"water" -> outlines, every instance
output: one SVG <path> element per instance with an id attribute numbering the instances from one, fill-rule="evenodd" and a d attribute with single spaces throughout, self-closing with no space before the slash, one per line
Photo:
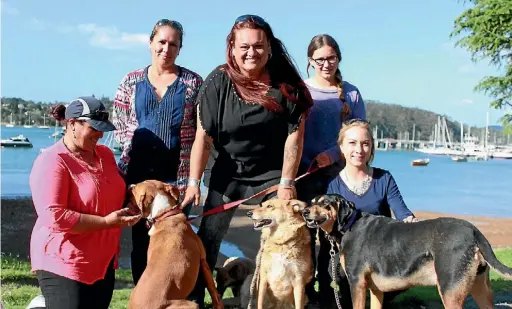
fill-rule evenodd
<path id="1" fill-rule="evenodd" d="M 395 151 L 378 151 L 375 157 L 374 166 L 389 170 L 394 176 L 406 203 L 411 210 L 416 211 L 422 210 L 462 215 L 507 217 L 512 218 L 512 160 L 498 160 L 463 162 L 452 162 L 449 157 L 430 156 L 430 164 L 426 167 L 411 167 L 411 160 L 419 158 L 425 158 L 424 154 L 415 152 Z M 53 129 L 47 130 L 35 128 L 29 129 L 20 127 L 14 128 L 1 127 L 2 138 L 8 138 L 22 133 L 31 140 L 34 146 L 30 149 L 15 148 L 1 148 L 1 197 L 30 196 L 28 178 L 34 160 L 39 153 L 40 149 L 52 145 L 54 139 L 48 137 L 53 133 Z"/>

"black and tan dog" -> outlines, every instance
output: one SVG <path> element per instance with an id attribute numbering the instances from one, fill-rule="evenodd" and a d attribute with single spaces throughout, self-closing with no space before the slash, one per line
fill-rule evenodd
<path id="1" fill-rule="evenodd" d="M 479 308 L 493 308 L 493 297 L 489 277 L 489 266 L 506 278 L 512 279 L 512 270 L 498 261 L 488 241 L 478 229 L 467 221 L 453 218 L 440 218 L 412 223 L 405 223 L 391 218 L 362 213 L 355 209 L 354 204 L 339 195 L 332 194 L 316 197 L 308 208 L 303 211 L 303 216 L 310 228 L 319 227 L 335 239 L 340 249 L 340 262 L 349 280 L 354 309 L 365 309 L 366 288 L 371 290 L 371 309 L 382 308 L 383 293 L 403 289 L 414 286 L 437 286 L 445 308 L 461 309 L 468 294 L 472 295 Z"/>

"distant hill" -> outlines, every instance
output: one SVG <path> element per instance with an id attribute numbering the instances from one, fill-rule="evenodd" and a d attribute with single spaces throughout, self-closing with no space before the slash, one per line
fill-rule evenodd
<path id="1" fill-rule="evenodd" d="M 409 132 L 409 139 L 412 139 L 413 129 L 413 124 L 415 124 L 415 139 L 428 140 L 433 132 L 434 126 L 437 122 L 438 115 L 446 118 L 448 128 L 452 137 L 452 141 L 460 141 L 460 123 L 452 121 L 450 117 L 422 109 L 407 107 L 395 104 L 382 103 L 375 100 L 366 100 L 367 112 L 367 118 L 371 123 L 373 128 L 377 127 L 379 137 L 383 137 L 398 138 L 400 134 L 404 138 L 405 132 Z M 3 97 L 1 100 L 1 123 L 10 123 L 11 112 L 15 123 L 19 125 L 27 124 L 29 114 L 32 125 L 39 125 L 43 124 L 43 114 L 48 114 L 50 107 L 59 102 L 41 102 L 27 101 L 20 98 Z M 501 137 L 502 126 L 490 126 L 491 134 L 490 139 L 493 140 L 494 136 Z M 480 138 L 485 130 L 484 128 L 471 127 L 471 134 Z M 101 97 L 100 100 L 106 105 L 107 110 L 111 110 L 112 102 L 108 97 Z M 47 117 L 47 125 L 51 125 L 53 120 Z M 467 132 L 467 126 L 465 126 L 463 131 Z"/>
<path id="2" fill-rule="evenodd" d="M 489 128 L 491 130 L 499 132 L 502 132 L 504 128 L 502 127 L 504 126 L 496 125 L 490 125 Z"/>

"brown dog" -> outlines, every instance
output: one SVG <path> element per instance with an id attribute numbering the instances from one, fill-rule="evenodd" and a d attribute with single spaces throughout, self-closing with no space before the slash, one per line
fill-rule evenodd
<path id="1" fill-rule="evenodd" d="M 193 302 L 185 300 L 192 291 L 196 283 L 200 268 L 205 279 L 208 290 L 212 296 L 213 308 L 224 308 L 221 298 L 217 292 L 211 271 L 206 261 L 205 251 L 200 239 L 192 229 L 185 216 L 181 211 L 177 202 L 179 193 L 176 187 L 158 181 L 150 180 L 136 184 L 129 189 L 130 202 L 139 208 L 143 217 L 154 223 L 149 233 L 150 237 L 147 266 L 131 295 L 128 309 L 167 309 L 178 308 L 185 309 L 200 308 Z"/>
<path id="2" fill-rule="evenodd" d="M 259 272 L 258 297 L 258 309 L 279 307 L 280 308 L 287 307 L 299 309 L 303 309 L 306 303 L 305 286 L 312 278 L 313 272 L 310 239 L 310 234 L 304 220 L 301 215 L 301 211 L 306 207 L 306 203 L 296 200 L 287 200 L 273 199 L 265 202 L 260 207 L 248 212 L 248 216 L 253 219 L 255 229 L 262 229 L 262 239 L 264 243 L 262 248 Z"/>

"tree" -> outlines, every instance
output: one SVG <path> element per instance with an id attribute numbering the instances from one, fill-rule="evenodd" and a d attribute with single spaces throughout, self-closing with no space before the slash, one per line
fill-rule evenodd
<path id="1" fill-rule="evenodd" d="M 475 91 L 483 92 L 494 100 L 489 103 L 493 108 L 500 109 L 512 108 L 512 1 L 508 0 L 467 0 L 474 5 L 462 13 L 455 21 L 453 30 L 449 37 L 457 37 L 462 36 L 457 41 L 456 45 L 464 48 L 472 54 L 472 60 L 476 62 L 484 59 L 488 59 L 492 65 L 496 66 L 503 72 L 503 76 L 488 76 L 482 79 L 475 87 Z M 508 130 L 512 130 L 512 112 L 507 112 L 501 120 L 503 124 Z"/>

